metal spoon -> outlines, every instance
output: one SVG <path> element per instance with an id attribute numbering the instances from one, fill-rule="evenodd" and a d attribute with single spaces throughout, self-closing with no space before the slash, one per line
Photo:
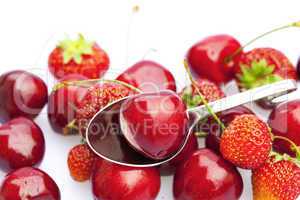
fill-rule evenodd
<path id="1" fill-rule="evenodd" d="M 189 130 L 184 141 L 178 151 L 168 158 L 164 160 L 152 160 L 143 156 L 132 148 L 126 140 L 122 131 L 119 118 L 120 108 L 123 102 L 130 97 L 125 97 L 108 105 L 102 109 L 90 120 L 86 133 L 86 141 L 95 154 L 111 162 L 122 165 L 133 167 L 149 167 L 161 165 L 175 158 L 183 149 L 187 143 L 189 136 L 193 134 L 193 130 L 199 120 L 210 115 L 204 105 L 187 110 L 189 117 Z M 271 99 L 271 100 L 281 96 L 297 89 L 297 83 L 293 80 L 284 80 L 278 82 L 253 89 L 240 93 L 209 103 L 210 106 L 215 113 L 222 111 L 244 104 L 265 98 Z M 276 101 L 278 104 L 280 101 Z"/>

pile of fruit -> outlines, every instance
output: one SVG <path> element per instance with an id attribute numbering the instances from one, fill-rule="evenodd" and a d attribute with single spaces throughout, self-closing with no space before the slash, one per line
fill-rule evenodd
<path id="1" fill-rule="evenodd" d="M 78 145 L 70 149 L 67 161 L 71 177 L 76 181 L 81 182 L 91 180 L 93 196 L 95 200 L 154 200 L 159 194 L 161 183 L 161 174 L 174 174 L 173 195 L 175 200 L 240 200 L 244 187 L 242 177 L 237 168 L 251 170 L 252 176 L 253 200 L 296 200 L 300 194 L 300 100 L 293 100 L 273 107 L 267 100 L 255 102 L 263 108 L 271 111 L 268 121 L 264 122 L 251 110 L 243 105 L 218 113 L 212 113 L 208 118 L 201 120 L 181 152 L 172 160 L 158 167 L 132 167 L 120 165 L 98 157 L 86 142 L 86 130 L 90 121 L 97 112 L 114 101 L 130 96 L 122 106 L 120 114 L 123 124 L 127 129 L 126 140 L 133 150 L 145 157 L 154 161 L 167 159 L 178 151 L 186 137 L 189 119 L 186 110 L 205 104 L 209 108 L 207 103 L 226 97 L 221 86 L 231 81 L 235 81 L 239 89 L 243 91 L 286 79 L 298 79 L 299 71 L 281 51 L 271 48 L 255 48 L 247 52 L 237 39 L 229 35 L 218 35 L 210 36 L 193 45 L 187 52 L 184 64 L 192 83 L 178 92 L 173 74 L 167 68 L 156 62 L 148 60 L 138 62 L 124 71 L 114 80 L 108 80 L 103 78 L 109 67 L 109 55 L 95 42 L 90 42 L 81 35 L 75 40 L 67 39 L 59 43 L 49 56 L 48 65 L 50 71 L 58 81 L 48 97 L 48 89 L 44 81 L 35 75 L 25 71 L 10 71 L 0 76 L 0 118 L 3 123 L 0 127 L 0 168 L 8 173 L 3 179 L 0 188 L 0 200 L 60 200 L 60 189 L 53 179 L 46 173 L 35 167 L 43 160 L 46 142 L 43 133 L 38 124 L 33 121 L 47 103 L 48 119 L 54 131 L 62 135 L 78 134 Z M 199 148 L 198 140 L 205 139 L 205 147 Z M 291 23 L 288 27 L 299 27 L 300 23 Z"/>

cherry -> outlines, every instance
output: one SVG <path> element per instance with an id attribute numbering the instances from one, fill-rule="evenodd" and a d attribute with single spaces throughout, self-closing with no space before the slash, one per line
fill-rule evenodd
<path id="1" fill-rule="evenodd" d="M 291 140 L 298 146 L 300 146 L 300 100 L 295 100 L 291 101 L 280 104 L 273 109 L 269 117 L 268 122 L 273 134 L 285 137 Z M 291 145 L 285 141 L 283 140 L 275 140 L 273 143 L 273 148 L 281 153 L 287 153 L 294 157 L 295 153 L 291 150 Z"/>
<path id="2" fill-rule="evenodd" d="M 157 92 L 161 90 L 169 90 L 176 91 L 176 85 L 175 80 L 171 72 L 158 63 L 151 61 L 145 60 L 137 63 L 132 66 L 125 71 L 117 77 L 117 80 L 125 82 L 131 85 L 140 89 L 144 92 Z"/>
<path id="3" fill-rule="evenodd" d="M 206 149 L 199 149 L 192 154 L 189 159 L 177 168 L 174 178 L 173 188 L 174 200 L 198 200 L 202 199 L 217 200 L 224 200 L 222 199 L 231 200 L 238 200 L 242 194 L 243 188 L 243 184 L 242 177 L 234 166 L 216 154 L 212 150 Z"/>
<path id="4" fill-rule="evenodd" d="M 0 199 L 3 200 L 60 200 L 60 192 L 58 186 L 50 176 L 44 172 L 38 169 L 30 167 L 25 167 L 12 172 L 8 174 L 2 184 L 0 191 Z"/>
<path id="5" fill-rule="evenodd" d="M 155 200 L 159 192 L 160 188 L 160 177 L 158 169 L 154 168 L 142 168 L 128 167 L 119 165 L 103 160 L 98 160 L 96 164 L 95 171 L 92 177 L 92 187 L 95 200 Z"/>
<path id="6" fill-rule="evenodd" d="M 163 91 L 156 93 L 146 93 L 137 95 L 130 98 L 122 104 L 120 111 L 121 126 L 126 139 L 133 148 L 145 156 L 152 159 L 159 160 L 169 157 L 177 151 L 181 146 L 187 132 L 188 118 L 185 104 L 177 94 L 171 91 Z"/>
<path id="7" fill-rule="evenodd" d="M 215 121 L 212 117 L 209 117 L 207 121 L 206 120 L 206 125 L 202 125 L 202 131 L 209 133 L 205 139 L 205 146 L 210 149 L 214 150 L 217 153 L 219 153 L 220 139 L 222 133 L 221 128 Z M 238 106 L 231 109 L 229 109 L 219 113 L 218 116 L 225 126 L 226 126 L 236 117 L 243 114 L 254 114 L 251 110 L 244 106 Z"/>
<path id="8" fill-rule="evenodd" d="M 59 133 L 65 134 L 69 134 L 73 131 L 72 127 L 67 127 L 75 118 L 77 106 L 87 92 L 88 87 L 83 87 L 79 85 L 67 85 L 69 86 L 64 86 L 56 90 L 52 91 L 49 97 L 48 104 L 48 119 L 53 130 Z M 63 78 L 60 82 L 67 81 L 72 81 L 85 80 L 86 78 L 81 75 L 74 74 Z"/>
<path id="9" fill-rule="evenodd" d="M 40 162 L 44 156 L 45 148 L 45 142 L 44 137 L 42 131 L 37 124 L 36 124 L 31 120 L 23 117 L 19 117 L 12 120 L 0 126 L 0 160 L 5 162 L 1 162 L 9 165 L 9 167 L 13 169 L 28 166 L 32 166 Z"/>
<path id="10" fill-rule="evenodd" d="M 206 38 L 203 40 L 193 45 L 188 51 L 186 57 L 188 64 L 195 79 L 200 78 L 204 78 L 212 81 L 218 84 L 225 83 L 233 79 L 234 77 L 234 67 L 238 62 L 241 52 L 235 55 L 234 54 L 241 48 L 240 43 L 233 37 L 229 35 L 215 35 Z M 230 57 L 234 55 L 235 57 Z"/>
<path id="11" fill-rule="evenodd" d="M 297 71 L 298 79 L 300 79 L 300 57 L 297 62 L 297 67 L 296 65 Z"/>
<path id="12" fill-rule="evenodd" d="M 194 133 L 189 136 L 189 138 L 187 143 L 181 152 L 175 158 L 168 162 L 160 166 L 160 170 L 162 173 L 167 175 L 170 174 L 175 171 L 175 169 L 191 155 L 195 152 L 194 151 L 198 149 L 198 143 L 197 138 Z"/>
<path id="13" fill-rule="evenodd" d="M 36 76 L 28 72 L 22 71 L 14 71 L 8 72 L 0 76 L 0 117 L 4 120 L 8 120 L 20 116 L 30 117 L 32 118 L 39 114 L 42 109 L 46 103 L 48 96 L 47 91 L 47 87 L 43 80 Z"/>

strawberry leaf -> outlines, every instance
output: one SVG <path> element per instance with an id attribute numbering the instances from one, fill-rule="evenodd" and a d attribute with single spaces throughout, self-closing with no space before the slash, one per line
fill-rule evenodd
<path id="1" fill-rule="evenodd" d="M 187 106 L 189 108 L 193 108 L 197 106 L 202 103 L 202 99 L 200 95 L 193 94 L 193 91 L 191 86 L 186 88 L 185 88 L 182 95 L 182 99 Z"/>
<path id="2" fill-rule="evenodd" d="M 254 60 L 254 62 L 253 60 L 250 66 L 242 64 L 241 67 L 241 74 L 237 74 L 237 78 L 239 79 L 241 87 L 246 88 L 244 89 L 249 89 L 276 82 L 282 80 L 282 78 L 278 75 L 274 74 L 275 65 L 268 65 L 267 61 L 264 59 L 262 59 L 258 61 Z"/>
<path id="3" fill-rule="evenodd" d="M 64 65 L 72 60 L 74 60 L 75 63 L 80 64 L 82 61 L 82 56 L 85 55 L 92 55 L 93 53 L 93 48 L 94 42 L 86 41 L 82 34 L 79 34 L 79 36 L 77 40 L 66 39 L 60 42 L 58 46 L 59 47 L 63 50 L 63 59 Z"/>

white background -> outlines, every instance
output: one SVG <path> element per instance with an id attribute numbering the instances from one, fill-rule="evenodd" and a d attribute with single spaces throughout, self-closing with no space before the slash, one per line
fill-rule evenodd
<path id="1" fill-rule="evenodd" d="M 153 59 L 161 63 L 173 72 L 180 88 L 187 83 L 182 64 L 183 57 L 188 48 L 195 42 L 210 34 L 227 33 L 233 35 L 239 39 L 243 44 L 258 34 L 280 25 L 295 21 L 300 20 L 300 1 L 263 1 L 259 0 L 245 1 L 222 1 L 212 0 L 206 1 L 168 0 L 128 1 L 124 0 L 66 1 L 59 0 L 37 1 L 30 0 L 22 1 L 12 0 L 6 1 L 0 0 L 0 73 L 14 69 L 27 69 L 43 77 L 50 87 L 53 83 L 53 79 L 47 70 L 47 58 L 50 51 L 54 48 L 57 41 L 64 38 L 65 34 L 72 36 L 79 32 L 96 41 L 107 51 L 111 59 L 111 71 L 109 76 L 113 76 L 132 64 L 144 58 Z M 80 142 L 79 137 L 63 137 L 55 133 L 49 128 L 45 110 L 36 120 L 43 130 L 46 138 L 47 146 L 45 158 L 40 167 L 51 175 L 57 182 L 61 190 L 63 200 L 93 200 L 89 182 L 83 184 L 73 182 L 68 173 L 66 161 L 68 149 Z M 295 63 L 300 52 L 300 28 L 280 32 L 259 41 L 250 47 L 268 46 L 280 49 Z M 172 199 L 172 177 L 164 177 L 161 191 L 158 199 Z M 245 200 L 252 199 L 251 192 L 250 173 L 243 171 L 244 183 L 244 192 L 241 199 Z M 131 11 L 134 5 L 140 5 L 140 12 L 133 15 Z M 0 171 L 0 180 L 4 177 L 4 173 Z M 157 51 L 148 53 L 150 48 Z"/>

